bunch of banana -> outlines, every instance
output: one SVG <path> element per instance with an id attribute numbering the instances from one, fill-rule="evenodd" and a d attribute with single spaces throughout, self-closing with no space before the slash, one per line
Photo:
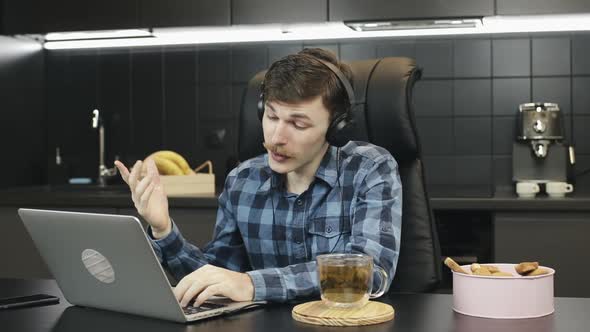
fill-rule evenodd
<path id="1" fill-rule="evenodd" d="M 173 151 L 169 150 L 162 150 L 151 154 L 145 159 L 151 158 L 153 159 L 159 172 L 159 174 L 164 175 L 190 175 L 194 173 L 187 161 L 179 154 Z"/>

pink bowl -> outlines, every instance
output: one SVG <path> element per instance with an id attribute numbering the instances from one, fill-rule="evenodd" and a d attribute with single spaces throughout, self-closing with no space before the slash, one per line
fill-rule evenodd
<path id="1" fill-rule="evenodd" d="M 482 266 L 491 265 L 498 267 L 501 271 L 511 273 L 514 277 L 483 276 L 453 272 L 453 310 L 459 313 L 472 316 L 501 319 L 515 319 L 539 317 L 554 313 L 554 278 L 555 270 L 547 267 L 540 267 L 548 270 L 549 274 L 537 276 L 519 276 L 514 268 L 516 264 L 481 264 Z M 464 265 L 463 269 L 470 272 L 470 265 Z"/>

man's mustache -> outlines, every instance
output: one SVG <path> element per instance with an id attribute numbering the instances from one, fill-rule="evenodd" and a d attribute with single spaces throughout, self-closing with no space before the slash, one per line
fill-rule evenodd
<path id="1" fill-rule="evenodd" d="M 288 157 L 292 157 L 292 155 L 288 152 L 281 146 L 275 145 L 265 142 L 263 142 L 263 146 L 268 150 L 274 153 L 282 155 Z"/>

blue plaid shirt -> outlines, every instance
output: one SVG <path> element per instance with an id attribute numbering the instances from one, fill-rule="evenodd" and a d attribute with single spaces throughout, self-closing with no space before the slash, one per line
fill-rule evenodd
<path id="1" fill-rule="evenodd" d="M 178 280 L 204 265 L 210 264 L 236 271 L 245 272 L 251 277 L 254 287 L 254 299 L 282 302 L 298 298 L 320 295 L 315 259 L 317 255 L 333 252 L 343 252 L 364 253 L 373 257 L 376 269 L 384 269 L 388 274 L 387 289 L 394 276 L 399 255 L 401 226 L 402 190 L 396 160 L 384 149 L 365 142 L 350 142 L 340 149 L 340 162 L 337 161 L 337 148 L 330 147 L 317 170 L 315 179 L 307 190 L 299 195 L 287 192 L 284 185 L 284 176 L 274 172 L 269 167 L 267 154 L 243 162 L 228 175 L 224 190 L 220 195 L 216 224 L 212 241 L 201 249 L 187 242 L 175 224 L 167 237 L 158 240 L 150 239 L 153 247 L 161 262 Z M 379 285 L 382 277 L 375 271 L 374 284 Z"/>

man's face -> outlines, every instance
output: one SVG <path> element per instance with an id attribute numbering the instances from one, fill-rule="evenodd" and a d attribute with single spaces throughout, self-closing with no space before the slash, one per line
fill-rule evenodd
<path id="1" fill-rule="evenodd" d="M 295 104 L 286 104 L 278 102 L 266 102 L 262 124 L 264 133 L 265 146 L 269 153 L 269 166 L 276 172 L 283 174 L 291 172 L 306 174 L 315 170 L 307 169 L 312 165 L 318 166 L 326 150 L 327 144 L 325 137 L 329 123 L 330 115 L 323 103 L 320 95 L 312 100 Z"/>

